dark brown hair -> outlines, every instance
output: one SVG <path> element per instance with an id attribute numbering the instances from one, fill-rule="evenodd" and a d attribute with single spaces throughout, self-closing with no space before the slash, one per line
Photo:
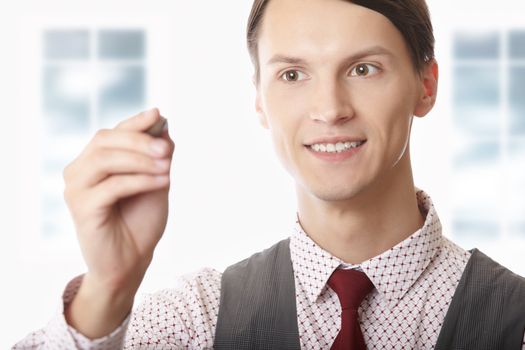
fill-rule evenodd
<path id="1" fill-rule="evenodd" d="M 408 46 L 414 67 L 417 71 L 421 72 L 425 64 L 434 58 L 434 38 L 432 25 L 427 5 L 425 0 L 342 0 L 362 6 L 382 14 L 389 19 L 400 32 Z M 247 43 L 250 56 L 255 68 L 256 81 L 259 80 L 258 39 L 259 29 L 266 7 L 271 0 L 254 0 L 248 22 L 247 29 Z"/>

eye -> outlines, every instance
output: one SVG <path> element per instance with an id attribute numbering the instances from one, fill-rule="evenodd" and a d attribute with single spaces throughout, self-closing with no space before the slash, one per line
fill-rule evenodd
<path id="1" fill-rule="evenodd" d="M 303 79 L 299 79 L 302 78 L 304 79 L 305 74 L 297 70 L 288 70 L 281 75 L 281 79 L 283 79 L 286 81 L 291 82 L 295 82 Z"/>
<path id="2" fill-rule="evenodd" d="M 376 74 L 379 72 L 379 68 L 371 64 L 363 63 L 357 65 L 351 70 L 350 75 L 353 76 L 364 77 Z"/>

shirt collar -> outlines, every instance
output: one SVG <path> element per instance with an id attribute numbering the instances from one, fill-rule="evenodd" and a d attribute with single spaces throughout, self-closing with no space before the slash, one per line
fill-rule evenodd
<path id="1" fill-rule="evenodd" d="M 317 245 L 303 230 L 297 218 L 294 224 L 290 244 L 291 256 L 295 278 L 299 280 L 311 302 L 315 302 L 322 293 L 330 276 L 336 268 L 342 265 L 346 267 L 359 268 L 366 273 L 383 299 L 390 307 L 394 307 L 416 281 L 436 255 L 442 245 L 441 224 L 430 197 L 424 191 L 418 190 L 417 195 L 419 209 L 425 217 L 424 225 L 409 237 L 395 246 L 379 255 L 361 263 L 360 265 L 350 266 Z"/>

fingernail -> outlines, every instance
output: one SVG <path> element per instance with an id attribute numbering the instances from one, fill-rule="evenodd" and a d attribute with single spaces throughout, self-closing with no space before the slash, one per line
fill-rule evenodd
<path id="1" fill-rule="evenodd" d="M 168 146 L 166 142 L 164 140 L 158 139 L 156 139 L 151 142 L 150 147 L 153 152 L 158 155 L 162 155 L 166 154 L 168 150 Z"/>
<path id="2" fill-rule="evenodd" d="M 155 176 L 155 180 L 159 183 L 164 183 L 169 182 L 169 176 L 167 175 L 163 175 L 159 176 Z"/>
<path id="3" fill-rule="evenodd" d="M 157 107 L 152 107 L 154 108 L 150 108 L 144 111 L 143 116 L 144 118 L 148 118 L 149 119 L 153 114 L 154 116 L 154 112 L 156 108 Z"/>
<path id="4" fill-rule="evenodd" d="M 142 111 L 143 112 L 139 114 L 139 117 L 146 118 L 148 118 L 153 110 L 155 108 L 149 108 L 151 109 L 146 109 Z"/>
<path id="5" fill-rule="evenodd" d="M 169 167 L 170 161 L 167 159 L 158 159 L 160 160 L 156 160 L 155 163 L 156 167 L 160 169 L 167 169 Z"/>

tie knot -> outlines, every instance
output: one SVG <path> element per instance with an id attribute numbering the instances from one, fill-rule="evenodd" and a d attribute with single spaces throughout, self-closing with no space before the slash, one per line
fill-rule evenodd
<path id="1" fill-rule="evenodd" d="M 337 294 L 343 310 L 348 309 L 357 310 L 359 306 L 367 294 L 371 292 L 374 287 L 373 283 L 370 280 L 365 273 L 354 269 L 336 269 L 329 278 L 328 284 Z"/>

